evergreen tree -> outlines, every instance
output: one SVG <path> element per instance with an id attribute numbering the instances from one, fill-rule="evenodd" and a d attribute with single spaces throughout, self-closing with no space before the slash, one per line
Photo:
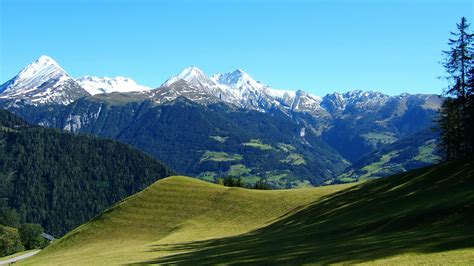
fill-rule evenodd
<path id="1" fill-rule="evenodd" d="M 461 140 L 461 131 L 459 125 L 460 118 L 458 105 L 456 99 L 448 98 L 443 102 L 440 112 L 438 123 L 439 127 L 441 131 L 441 141 L 448 161 L 457 158 L 461 156 L 460 152 Z"/>
<path id="2" fill-rule="evenodd" d="M 469 33 L 469 25 L 464 17 L 457 26 L 458 32 L 451 32 L 453 38 L 448 40 L 448 44 L 452 49 L 442 52 L 447 56 L 443 65 L 448 75 L 449 85 L 445 93 L 448 98 L 442 107 L 438 123 L 442 132 L 442 144 L 445 150 L 448 160 L 457 158 L 472 154 L 473 147 L 472 142 L 472 137 L 471 114 L 472 104 L 471 104 L 473 80 L 473 46 L 474 34 Z"/>
<path id="3" fill-rule="evenodd" d="M 474 52 L 471 57 L 471 61 L 470 68 L 468 73 L 467 90 L 467 97 L 466 101 L 467 109 L 465 113 L 466 117 L 466 135 L 468 143 L 468 152 L 472 156 L 474 153 L 474 96 L 473 92 L 474 84 Z"/>

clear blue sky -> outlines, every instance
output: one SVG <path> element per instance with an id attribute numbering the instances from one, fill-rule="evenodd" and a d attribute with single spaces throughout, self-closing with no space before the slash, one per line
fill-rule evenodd
<path id="1" fill-rule="evenodd" d="M 317 95 L 354 89 L 377 90 L 390 94 L 410 93 L 440 93 L 446 83 L 436 78 L 444 73 L 439 63 L 448 38 L 462 15 L 473 21 L 473 0 L 377 1 L 373 0 L 281 1 L 248 0 L 240 1 L 153 1 L 149 0 L 89 1 L 85 0 L 51 1 L 0 0 L 1 32 L 0 83 L 7 81 L 26 65 L 43 54 L 51 56 L 74 77 L 86 75 L 107 76 L 129 76 L 144 85 L 156 87 L 170 76 L 191 65 L 197 66 L 209 75 L 218 72 L 228 72 L 240 67 L 255 78 L 275 88 L 288 89 L 302 89 Z"/>

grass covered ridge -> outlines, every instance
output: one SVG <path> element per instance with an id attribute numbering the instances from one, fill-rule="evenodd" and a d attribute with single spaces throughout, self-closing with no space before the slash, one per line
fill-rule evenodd
<path id="1" fill-rule="evenodd" d="M 228 263 L 276 264 L 378 263 L 407 264 L 415 262 L 431 262 L 439 264 L 474 263 L 474 162 L 454 162 L 413 171 L 400 175 L 370 181 L 351 187 L 332 186 L 312 189 L 273 191 L 259 191 L 222 187 L 182 177 L 169 178 L 159 181 L 145 190 L 119 203 L 92 221 L 76 229 L 57 242 L 26 262 L 47 264 L 65 263 L 72 264 L 165 263 L 211 264 Z"/>
<path id="2" fill-rule="evenodd" d="M 175 255 L 180 249 L 169 251 L 155 250 L 157 245 L 177 245 L 184 243 L 234 236 L 252 231 L 267 225 L 299 207 L 306 205 L 321 197 L 351 186 L 344 185 L 296 190 L 267 191 L 225 187 L 186 177 L 176 176 L 158 181 L 146 189 L 118 203 L 99 216 L 69 233 L 34 257 L 26 262 L 33 264 L 113 264 L 134 263 L 146 260 L 152 260 L 159 256 Z"/>

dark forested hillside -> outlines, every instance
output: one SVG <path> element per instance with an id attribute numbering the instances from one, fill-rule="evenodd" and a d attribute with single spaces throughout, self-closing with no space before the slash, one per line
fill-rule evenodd
<path id="1" fill-rule="evenodd" d="M 173 101 L 157 105 L 150 101 L 119 103 L 98 97 L 88 97 L 79 100 L 67 106 L 50 109 L 38 109 L 34 113 L 22 113 L 22 117 L 28 117 L 29 121 L 78 133 L 86 133 L 115 139 L 129 144 L 156 157 L 171 167 L 180 174 L 191 175 L 205 180 L 214 181 L 219 177 L 242 177 L 245 183 L 252 184 L 261 179 L 266 179 L 273 187 L 294 187 L 311 185 L 319 185 L 341 173 L 348 165 L 341 156 L 303 123 L 297 123 L 287 114 L 276 108 L 263 112 L 240 109 L 224 103 L 218 103 L 203 105 L 181 97 Z"/>
<path id="2" fill-rule="evenodd" d="M 47 129 L 37 126 L 30 126 L 22 120 L 0 109 L 0 182 L 2 205 L 6 202 L 9 208 L 15 209 L 19 216 L 21 222 L 32 222 L 42 224 L 47 231 L 55 235 L 61 235 L 93 217 L 101 211 L 118 201 L 146 187 L 157 180 L 170 175 L 171 171 L 157 160 L 127 145 L 114 141 L 88 136 L 79 136 L 53 129 Z"/>

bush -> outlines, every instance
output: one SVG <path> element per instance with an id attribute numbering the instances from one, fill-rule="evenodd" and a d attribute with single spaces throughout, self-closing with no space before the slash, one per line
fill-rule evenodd
<path id="1" fill-rule="evenodd" d="M 244 187 L 244 182 L 243 184 L 242 178 L 239 177 L 239 178 L 226 177 L 223 182 L 224 186 L 233 187 Z"/>
<path id="2" fill-rule="evenodd" d="M 0 226 L 0 257 L 1 257 L 16 253 L 24 250 L 24 247 L 21 242 L 20 237 L 17 230 L 15 229 L 2 226 Z"/>
<path id="3" fill-rule="evenodd" d="M 47 245 L 47 241 L 42 237 L 42 232 L 43 234 L 44 230 L 42 226 L 38 224 L 34 224 L 28 223 L 27 224 L 23 224 L 19 229 L 19 233 L 21 241 L 21 242 L 26 249 L 35 249 L 42 248 Z"/>
<path id="4" fill-rule="evenodd" d="M 271 189 L 270 185 L 265 182 L 265 181 L 261 179 L 257 181 L 254 186 L 253 189 L 265 190 L 269 190 Z"/>

